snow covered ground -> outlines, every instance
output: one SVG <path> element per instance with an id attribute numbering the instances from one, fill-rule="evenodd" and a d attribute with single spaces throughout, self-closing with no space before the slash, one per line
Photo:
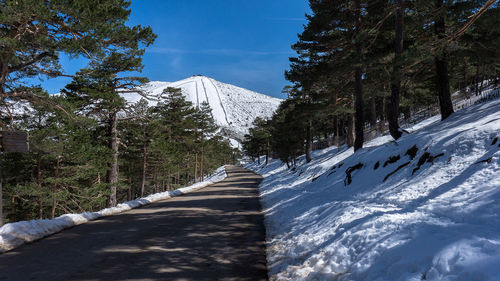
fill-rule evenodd
<path id="1" fill-rule="evenodd" d="M 306 164 L 303 156 L 296 170 L 289 170 L 278 160 L 272 160 L 268 166 L 253 163 L 246 166 L 266 177 L 260 186 L 267 233 L 269 276 L 274 280 L 500 280 L 500 98 L 458 111 L 442 123 L 437 116 L 409 128 L 409 132 L 394 143 L 388 135 L 375 139 L 353 155 L 352 149 L 330 147 L 313 153 L 313 162 Z M 346 171 L 351 173 L 352 179 L 350 185 Z"/>
<path id="2" fill-rule="evenodd" d="M 0 253 L 13 249 L 27 242 L 31 242 L 52 234 L 56 233 L 64 229 L 91 221 L 101 217 L 117 214 L 122 212 L 155 202 L 184 194 L 200 189 L 216 182 L 221 181 L 227 177 L 224 167 L 220 167 L 210 176 L 205 181 L 172 191 L 153 194 L 146 197 L 126 202 L 119 204 L 115 207 L 107 208 L 97 212 L 87 212 L 79 214 L 65 214 L 54 219 L 50 219 L 23 221 L 6 224 L 0 228 Z"/>

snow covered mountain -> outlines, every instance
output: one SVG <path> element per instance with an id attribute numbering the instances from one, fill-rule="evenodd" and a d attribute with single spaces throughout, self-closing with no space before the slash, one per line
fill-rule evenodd
<path id="1" fill-rule="evenodd" d="M 270 118 L 282 100 L 229 84 L 223 83 L 211 78 L 204 76 L 197 75 L 175 82 L 168 82 L 154 81 L 145 85 L 142 89 L 150 98 L 151 105 L 161 101 L 161 94 L 163 90 L 168 87 L 180 88 L 184 96 L 196 106 L 200 105 L 204 101 L 209 103 L 214 118 L 216 122 L 224 131 L 228 137 L 240 142 L 251 126 L 254 119 L 258 117 L 265 118 Z M 136 103 L 142 96 L 138 94 L 134 95 L 123 95 L 129 103 Z"/>

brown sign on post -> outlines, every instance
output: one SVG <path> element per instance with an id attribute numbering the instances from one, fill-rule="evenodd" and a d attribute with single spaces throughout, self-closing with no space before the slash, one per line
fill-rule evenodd
<path id="1" fill-rule="evenodd" d="M 11 152 L 29 152 L 28 137 L 28 132 L 10 131 L 0 131 L 1 147 L 2 151 L 6 153 Z"/>

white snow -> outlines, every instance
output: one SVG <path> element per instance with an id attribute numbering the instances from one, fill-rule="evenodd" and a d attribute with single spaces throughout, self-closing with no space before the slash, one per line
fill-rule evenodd
<path id="1" fill-rule="evenodd" d="M 168 87 L 180 88 L 187 100 L 192 102 L 194 106 L 199 106 L 203 101 L 208 102 L 212 110 L 213 117 L 218 125 L 230 133 L 229 137 L 240 142 L 248 131 L 256 117 L 266 118 L 270 118 L 279 105 L 282 100 L 232 85 L 220 82 L 214 79 L 204 76 L 192 76 L 176 82 L 167 82 L 153 81 L 143 86 L 141 89 L 148 98 L 150 105 L 155 105 L 157 102 L 162 100 L 162 91 Z M 128 93 L 122 95 L 130 104 L 135 103 L 140 100 L 143 96 L 138 94 Z M 232 145 L 237 147 L 237 143 L 231 141 Z"/>
<path id="2" fill-rule="evenodd" d="M 101 217 L 117 214 L 129 210 L 155 202 L 188 193 L 205 187 L 209 185 L 224 180 L 227 175 L 223 166 L 215 171 L 213 175 L 209 176 L 205 181 L 194 184 L 190 186 L 171 191 L 153 194 L 146 197 L 126 202 L 119 204 L 115 207 L 107 208 L 97 212 L 86 212 L 79 214 L 65 214 L 53 219 L 48 219 L 25 221 L 6 224 L 0 228 L 0 253 L 13 249 L 27 242 L 31 242 L 52 234 L 56 233 L 64 229 L 91 221 Z"/>
<path id="3" fill-rule="evenodd" d="M 295 172 L 278 160 L 272 160 L 269 165 L 252 163 L 246 166 L 265 176 L 260 188 L 267 232 L 268 269 L 271 280 L 368 280 L 372 281 L 393 280 L 500 280 L 500 99 L 493 100 L 458 111 L 441 123 L 438 115 L 410 128 L 396 143 L 388 135 L 375 139 L 354 154 L 352 149 L 330 147 L 313 153 L 313 161 L 307 164 L 302 156 Z M 444 153 L 432 162 L 426 162 L 412 174 L 425 151 L 434 156 Z M 352 183 L 345 186 L 346 169 L 362 162 L 363 167 L 352 172 Z M 413 160 L 406 153 L 413 145 L 417 145 L 419 151 Z M 397 162 L 383 165 L 390 156 L 401 156 Z M 386 176 L 398 168 L 402 167 L 385 181 Z M 491 145 L 498 136 L 499 141 Z M 379 167 L 374 169 L 378 161 Z"/>

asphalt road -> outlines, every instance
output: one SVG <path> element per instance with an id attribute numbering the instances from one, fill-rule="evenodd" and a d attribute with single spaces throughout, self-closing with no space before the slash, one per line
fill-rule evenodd
<path id="1" fill-rule="evenodd" d="M 265 231 L 257 187 L 262 177 L 239 167 L 227 166 L 228 177 L 223 181 L 194 192 L 136 209 L 117 215 L 107 217 L 57 233 L 51 236 L 0 255 L 0 280 L 212 280 L 267 280 L 265 249 Z"/>

